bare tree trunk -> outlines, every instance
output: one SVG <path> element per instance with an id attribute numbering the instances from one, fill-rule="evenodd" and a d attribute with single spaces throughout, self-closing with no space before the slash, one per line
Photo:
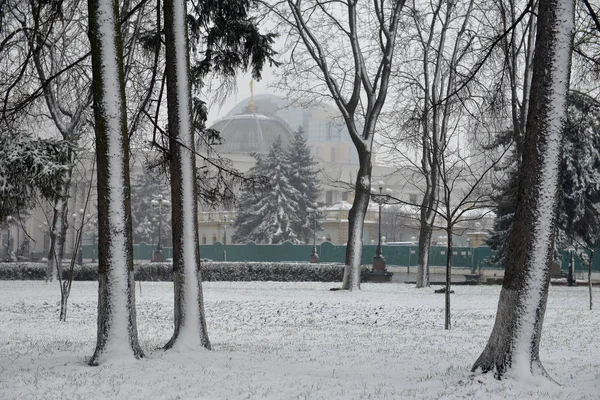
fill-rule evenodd
<path id="1" fill-rule="evenodd" d="M 446 253 L 446 272 L 445 270 L 446 278 L 445 305 L 445 329 L 450 331 L 451 327 L 451 301 L 450 297 L 451 291 L 451 273 L 452 251 L 453 246 L 452 237 L 452 229 L 451 222 L 448 222 L 448 225 L 446 229 L 447 235 L 448 237 Z"/>
<path id="2" fill-rule="evenodd" d="M 338 16 L 330 13 L 328 1 L 317 1 L 306 6 L 302 1 L 287 0 L 286 3 L 293 17 L 286 21 L 292 24 L 310 57 L 315 62 L 327 90 L 339 109 L 358 154 L 359 164 L 355 189 L 355 198 L 349 214 L 348 239 L 346 253 L 346 265 L 341 289 L 349 290 L 360 289 L 360 266 L 362 262 L 362 245 L 364 220 L 370 196 L 370 186 L 372 165 L 371 158 L 373 139 L 376 130 L 377 122 L 386 99 L 392 67 L 398 24 L 405 0 L 400 0 L 385 5 L 375 2 L 372 9 L 362 8 L 358 2 L 348 2 L 343 5 L 344 12 Z M 371 17 L 362 18 L 362 12 L 373 12 L 374 17 L 372 29 L 379 31 L 377 51 L 363 49 L 361 42 L 362 28 L 360 24 Z M 326 50 L 330 39 L 337 34 L 347 39 L 348 49 L 353 58 L 340 62 L 337 56 L 330 58 L 331 53 Z M 357 127 L 357 110 L 364 118 L 361 131 Z M 324 35 L 323 24 L 330 24 Z M 340 75 L 337 71 L 338 67 L 345 71 Z M 313 11 L 317 12 L 320 16 L 313 15 Z"/>
<path id="3" fill-rule="evenodd" d="M 426 205 L 422 205 L 420 221 L 420 231 L 418 248 L 419 248 L 417 271 L 417 280 L 416 287 L 419 288 L 430 287 L 430 273 L 429 256 L 431 244 L 431 240 L 433 231 L 433 220 L 435 217 L 433 210 Z M 427 204 L 429 204 L 432 199 L 430 194 L 428 194 Z"/>
<path id="4" fill-rule="evenodd" d="M 135 306 L 130 198 L 129 153 L 123 72 L 123 61 L 117 0 L 89 0 L 89 33 L 92 56 L 97 165 L 98 219 L 99 245 L 98 266 L 99 277 L 98 312 L 98 331 L 96 348 L 89 365 L 97 365 L 115 352 L 121 356 L 130 355 L 136 359 L 144 356 L 138 341 Z"/>
<path id="5" fill-rule="evenodd" d="M 516 375 L 537 375 L 548 376 L 539 359 L 539 346 L 548 293 L 556 217 L 560 152 L 563 125 L 566 118 L 566 101 L 570 75 L 570 60 L 574 15 L 574 5 L 572 0 L 548 0 L 539 4 L 538 25 L 527 127 L 524 142 L 522 163 L 519 174 L 518 200 L 513 229 L 510 234 L 506 270 L 494 327 L 486 347 L 473 366 L 472 371 L 493 371 L 498 379 L 511 371 Z"/>
<path id="6" fill-rule="evenodd" d="M 360 166 L 357 174 L 355 188 L 355 196 L 353 204 L 349 212 L 348 222 L 349 228 L 348 235 L 348 240 L 346 248 L 346 260 L 343 280 L 342 289 L 349 290 L 360 289 L 364 220 L 370 199 L 370 188 L 372 164 L 371 161 L 371 153 L 363 148 L 359 155 Z"/>
<path id="7" fill-rule="evenodd" d="M 197 218 L 195 149 L 191 109 L 191 92 L 189 82 L 189 56 L 186 17 L 186 0 L 166 0 L 164 4 L 166 48 L 167 99 L 168 105 L 172 214 L 174 293 L 174 333 L 164 349 L 176 348 L 183 349 L 202 347 L 210 349 L 210 343 L 206 324 L 200 272 L 200 261 Z"/>
<path id="8" fill-rule="evenodd" d="M 70 290 L 68 290 L 68 280 L 64 280 L 62 283 L 61 288 L 60 312 L 59 320 L 63 322 L 66 322 L 67 310 L 68 298 L 70 294 Z"/>
<path id="9" fill-rule="evenodd" d="M 592 295 L 592 274 L 593 262 L 594 252 L 593 248 L 590 252 L 590 256 L 588 266 L 588 279 L 589 299 L 589 308 L 591 312 L 593 306 Z"/>
<path id="10" fill-rule="evenodd" d="M 67 221 L 68 217 L 68 202 L 70 185 L 72 174 L 72 166 L 66 173 L 64 185 L 61 190 L 60 198 L 56 199 L 53 214 L 53 218 L 50 236 L 50 242 L 47 265 L 46 276 L 46 281 L 52 281 L 57 278 L 61 270 L 68 225 Z"/>

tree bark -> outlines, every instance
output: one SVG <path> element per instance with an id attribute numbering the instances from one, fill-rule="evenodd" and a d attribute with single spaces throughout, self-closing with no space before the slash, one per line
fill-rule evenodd
<path id="1" fill-rule="evenodd" d="M 189 56 L 186 17 L 186 2 L 182 0 L 166 0 L 164 4 L 164 16 L 165 20 L 167 92 L 169 131 L 172 213 L 174 297 L 174 333 L 164 349 L 176 348 L 185 349 L 200 347 L 210 348 L 210 344 L 205 317 L 200 270 L 200 261 L 197 214 L 197 195 L 194 141 L 191 107 L 191 92 L 189 82 Z"/>
<path id="2" fill-rule="evenodd" d="M 68 287 L 69 283 L 66 279 L 65 281 L 62 282 L 61 289 L 60 312 L 59 320 L 63 322 L 67 321 L 66 320 L 67 312 L 68 298 L 70 294 L 70 291 Z"/>
<path id="3" fill-rule="evenodd" d="M 421 210 L 420 225 L 420 231 L 418 247 L 417 281 L 416 286 L 418 288 L 430 287 L 430 274 L 429 257 L 433 228 L 432 223 L 428 222 L 434 218 L 434 211 L 428 207 L 430 206 L 422 206 Z M 427 202 L 429 205 L 430 201 L 428 198 Z"/>
<path id="4" fill-rule="evenodd" d="M 451 301 L 450 297 L 451 291 L 451 272 L 452 250 L 453 246 L 452 239 L 452 227 L 450 221 L 446 230 L 448 238 L 446 252 L 447 250 L 446 259 L 446 280 L 445 303 L 445 329 L 450 331 L 451 327 Z"/>
<path id="5" fill-rule="evenodd" d="M 559 160 L 563 125 L 566 118 L 566 98 L 569 85 L 574 9 L 573 0 L 550 0 L 539 3 L 537 35 L 529 108 L 523 151 L 523 158 L 519 174 L 518 197 L 513 229 L 510 234 L 505 275 L 494 326 L 486 347 L 473 366 L 471 371 L 494 372 L 499 379 L 511 371 L 511 375 L 537 375 L 548 376 L 539 359 L 539 346 L 549 286 L 557 205 Z"/>
<path id="6" fill-rule="evenodd" d="M 594 250 L 592 249 L 591 248 L 590 253 L 588 267 L 588 280 L 589 300 L 589 307 L 590 311 L 591 311 L 593 307 L 592 290 L 592 272 L 593 264 Z"/>
<path id="7" fill-rule="evenodd" d="M 99 278 L 98 311 L 98 331 L 96 348 L 89 365 L 97 365 L 116 352 L 121 356 L 130 355 L 136 359 L 144 356 L 138 341 L 136 321 L 130 200 L 129 147 L 126 116 L 122 53 L 117 0 L 89 0 L 89 33 L 92 55 L 95 126 L 97 161 L 98 221 L 99 243 L 98 266 Z"/>
<path id="8" fill-rule="evenodd" d="M 371 152 L 366 149 L 359 149 L 359 160 L 360 164 L 356 179 L 355 188 L 355 196 L 353 204 L 349 212 L 348 221 L 348 240 L 346 248 L 346 258 L 342 288 L 344 290 L 349 290 L 360 289 L 362 254 L 364 220 L 370 199 L 371 175 L 372 167 L 371 156 Z"/>
<path id="9" fill-rule="evenodd" d="M 58 278 L 58 274 L 62 267 L 62 262 L 64 255 L 64 247 L 68 225 L 67 223 L 68 213 L 68 206 L 69 190 L 71 185 L 72 167 L 67 170 L 64 184 L 61 190 L 61 194 L 60 198 L 56 199 L 53 214 L 53 218 L 50 235 L 50 242 L 47 265 L 46 276 L 46 281 L 52 281 Z"/>

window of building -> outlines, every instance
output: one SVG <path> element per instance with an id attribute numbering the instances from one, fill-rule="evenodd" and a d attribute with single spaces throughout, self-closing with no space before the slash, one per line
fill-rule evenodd
<path id="1" fill-rule="evenodd" d="M 207 244 L 207 239 L 205 234 L 203 234 L 202 237 L 202 244 Z"/>
<path id="2" fill-rule="evenodd" d="M 417 204 L 418 200 L 418 195 L 416 194 L 410 194 L 409 197 L 409 203 L 413 204 Z"/>
<path id="3" fill-rule="evenodd" d="M 332 190 L 328 190 L 327 192 L 326 190 L 326 205 L 330 206 L 331 204 L 332 206 L 333 202 L 334 194 Z"/>
<path id="4" fill-rule="evenodd" d="M 348 192 L 343 192 L 342 195 L 342 201 L 348 201 Z"/>
<path id="5" fill-rule="evenodd" d="M 213 234 L 212 241 L 213 245 L 215 242 L 216 244 L 217 238 L 216 234 Z"/>

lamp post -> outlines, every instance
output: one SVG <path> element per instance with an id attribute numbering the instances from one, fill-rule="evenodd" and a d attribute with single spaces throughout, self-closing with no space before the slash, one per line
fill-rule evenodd
<path id="1" fill-rule="evenodd" d="M 43 243 L 42 254 L 47 254 L 48 249 L 47 246 L 48 242 L 49 230 L 48 222 L 44 222 L 43 225 L 41 224 L 37 227 L 39 227 L 39 231 L 44 234 Z"/>
<path id="2" fill-rule="evenodd" d="M 378 282 L 390 282 L 392 274 L 387 271 L 386 266 L 386 261 L 382 251 L 382 239 L 381 228 L 382 206 L 391 202 L 391 190 L 388 188 L 385 189 L 385 194 L 383 187 L 384 183 L 380 180 L 379 182 L 378 192 L 372 189 L 371 199 L 379 205 L 378 214 L 378 242 L 376 250 L 376 254 L 373 261 L 372 271 L 369 276 L 371 281 Z"/>
<path id="3" fill-rule="evenodd" d="M 224 215 L 223 218 L 223 227 L 224 231 L 223 244 L 224 245 L 223 250 L 223 261 L 227 261 L 227 254 L 226 250 L 227 240 L 227 224 L 228 220 L 227 215 Z"/>
<path id="4" fill-rule="evenodd" d="M 96 260 L 97 242 L 97 219 L 95 219 L 90 221 L 88 227 L 88 231 L 92 236 L 92 257 L 91 261 L 93 264 Z"/>
<path id="5" fill-rule="evenodd" d="M 8 215 L 6 219 L 8 225 L 7 232 L 7 238 L 6 257 L 9 263 L 13 261 L 12 255 L 11 240 L 11 223 L 13 220 L 12 216 Z"/>
<path id="6" fill-rule="evenodd" d="M 409 260 L 407 270 L 407 275 L 410 275 L 410 269 L 412 256 L 414 249 L 413 251 L 413 246 L 415 243 L 416 238 L 417 237 L 413 236 L 411 238 L 411 243 L 409 247 Z"/>
<path id="7" fill-rule="evenodd" d="M 317 224 L 317 220 L 319 212 L 319 209 L 315 207 L 316 208 L 307 208 L 307 212 L 313 215 L 313 246 L 312 253 L 309 259 L 310 264 L 311 263 L 319 263 L 320 259 L 317 251 L 316 242 Z"/>
<path id="8" fill-rule="evenodd" d="M 151 201 L 151 205 L 157 210 L 158 216 L 158 240 L 157 247 L 155 253 L 154 261 L 163 261 L 162 248 L 161 231 L 162 233 L 162 216 L 163 208 L 166 208 L 170 206 L 170 202 L 168 200 L 164 199 L 162 195 L 158 195 L 156 198 Z"/>
<path id="9" fill-rule="evenodd" d="M 80 265 L 83 263 L 82 256 L 81 240 L 78 241 L 78 236 L 81 235 L 85 218 L 84 214 L 85 210 L 80 208 L 79 213 L 72 213 L 73 225 L 72 254 L 76 256 L 77 263 Z M 77 224 L 79 221 L 81 224 L 78 228 Z"/>

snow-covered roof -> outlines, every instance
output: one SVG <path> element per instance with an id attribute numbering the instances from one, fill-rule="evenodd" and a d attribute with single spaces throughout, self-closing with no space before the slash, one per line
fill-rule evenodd
<path id="1" fill-rule="evenodd" d="M 293 139 L 293 134 L 287 126 L 279 120 L 270 116 L 259 113 L 244 113 L 224 118 L 210 127 L 219 131 L 223 140 L 223 144 L 215 146 L 220 153 L 239 154 L 255 152 L 265 154 L 279 136 L 285 148 Z"/>

